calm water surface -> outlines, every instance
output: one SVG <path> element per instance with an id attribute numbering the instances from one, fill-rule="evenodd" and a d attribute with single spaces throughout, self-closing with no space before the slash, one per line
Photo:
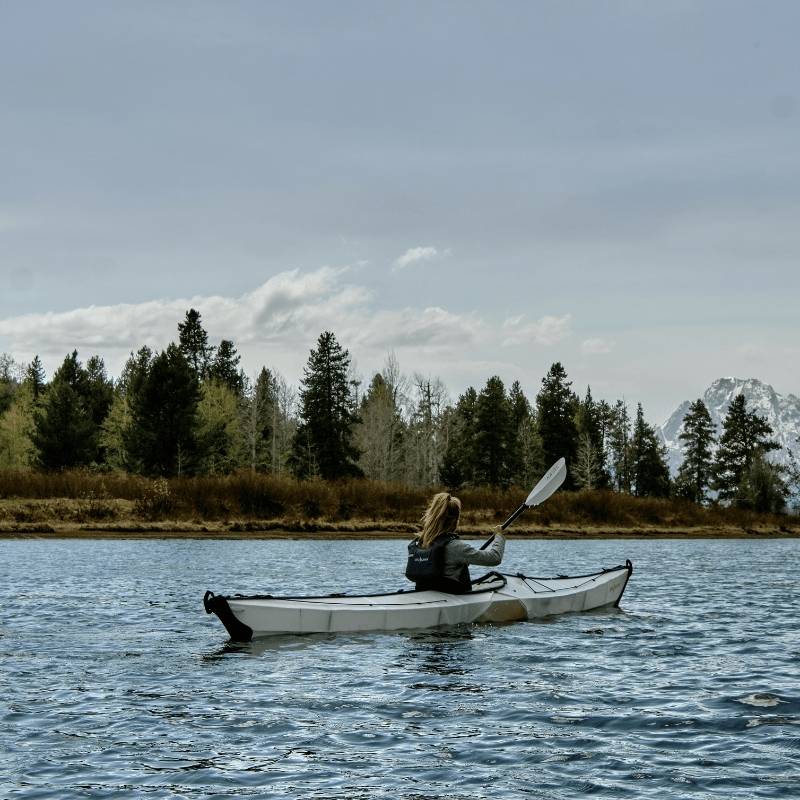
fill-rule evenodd
<path id="1" fill-rule="evenodd" d="M 0 798 L 212 798 L 231 797 L 386 798 L 680 798 L 800 798 L 800 652 L 797 541 L 677 541 L 509 542 L 504 569 L 535 575 L 584 572 L 632 560 L 635 568 L 620 609 L 504 626 L 476 626 L 429 632 L 288 637 L 242 646 L 228 645 L 223 627 L 202 610 L 202 592 L 317 592 L 402 588 L 404 542 L 189 541 L 0 541 Z"/>

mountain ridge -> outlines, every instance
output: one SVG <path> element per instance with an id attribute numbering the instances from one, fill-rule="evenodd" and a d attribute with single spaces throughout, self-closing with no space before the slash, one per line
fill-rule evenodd
<path id="1" fill-rule="evenodd" d="M 715 426 L 715 438 L 719 437 L 723 429 L 722 424 L 731 401 L 740 394 L 744 394 L 748 411 L 753 411 L 764 417 L 773 430 L 773 437 L 781 446 L 781 450 L 769 454 L 772 461 L 782 464 L 788 463 L 788 450 L 800 459 L 800 398 L 793 394 L 780 394 L 770 385 L 756 378 L 721 377 L 713 381 L 701 396 Z M 671 474 L 675 475 L 683 459 L 683 452 L 679 436 L 683 428 L 683 420 L 692 402 L 685 399 L 658 429 L 662 442 L 666 446 Z"/>

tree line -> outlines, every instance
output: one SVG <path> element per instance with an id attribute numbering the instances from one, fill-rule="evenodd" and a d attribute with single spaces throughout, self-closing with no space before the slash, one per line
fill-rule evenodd
<path id="1" fill-rule="evenodd" d="M 638 496 L 680 496 L 699 504 L 721 501 L 763 511 L 781 511 L 798 471 L 778 467 L 765 456 L 779 447 L 766 420 L 747 409 L 743 395 L 733 400 L 718 438 L 703 400 L 693 402 L 680 434 L 685 456 L 675 479 L 671 479 L 665 449 L 654 427 L 646 422 L 641 403 L 632 416 L 625 401 L 594 400 L 590 388 L 579 398 L 561 362 L 553 363 L 531 403 L 516 380 L 508 389 L 499 376 L 491 376 L 480 390 L 470 387 L 452 403 L 441 379 L 423 375 L 405 376 L 392 354 L 365 387 L 354 375 L 349 354 L 330 331 L 323 332 L 310 352 L 298 392 L 276 371 L 264 367 L 251 380 L 240 367 L 240 357 L 231 339 L 211 345 L 198 311 L 191 308 L 179 324 L 177 340 L 158 353 L 145 346 L 130 355 L 117 381 L 108 377 L 102 358 L 94 355 L 83 365 L 73 350 L 48 382 L 38 355 L 26 366 L 0 355 L 0 468 L 55 470 L 86 468 L 162 476 L 230 473 L 239 470 L 331 480 L 356 477 L 419 486 L 442 485 L 454 490 L 467 486 L 528 487 L 557 459 L 564 456 L 570 466 L 566 489 L 608 489 Z"/>

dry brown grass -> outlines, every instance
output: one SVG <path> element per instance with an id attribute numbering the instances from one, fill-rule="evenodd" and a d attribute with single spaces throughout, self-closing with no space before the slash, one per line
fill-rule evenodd
<path id="1" fill-rule="evenodd" d="M 226 476 L 186 477 L 154 480 L 126 474 L 83 471 L 52 473 L 2 471 L 0 475 L 0 522 L 30 524 L 56 521 L 109 524 L 132 520 L 182 520 L 200 525 L 203 521 L 234 522 L 244 531 L 258 524 L 262 530 L 266 524 L 296 528 L 330 526 L 332 530 L 355 530 L 378 522 L 380 528 L 396 525 L 411 529 L 419 520 L 434 489 L 358 480 L 336 482 L 300 481 L 288 477 L 243 473 Z M 552 528 L 654 529 L 725 528 L 754 529 L 765 526 L 789 530 L 798 527 L 797 517 L 767 516 L 733 508 L 703 508 L 680 499 L 637 498 L 608 491 L 559 492 L 540 507 L 530 510 L 514 529 L 547 531 Z M 503 490 L 477 486 L 458 492 L 463 504 L 462 527 L 466 530 L 483 530 L 502 521 L 526 495 L 527 489 Z"/>

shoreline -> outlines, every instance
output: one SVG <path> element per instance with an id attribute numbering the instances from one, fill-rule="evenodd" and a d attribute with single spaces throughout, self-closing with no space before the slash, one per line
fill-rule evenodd
<path id="1" fill-rule="evenodd" d="M 174 520 L 154 522 L 125 521 L 104 523 L 49 522 L 0 524 L 0 540 L 23 539 L 95 539 L 99 540 L 168 539 L 287 540 L 410 540 L 418 530 L 417 526 L 405 523 L 390 523 L 378 521 L 362 521 L 349 523 L 329 523 L 318 521 L 291 523 L 284 521 L 211 521 L 205 522 Z M 630 527 L 586 525 L 519 526 L 505 535 L 511 540 L 589 539 L 800 539 L 800 527 L 773 524 L 753 527 L 727 526 L 651 526 L 639 525 Z M 489 527 L 465 525 L 458 530 L 464 539 L 484 539 L 492 532 Z"/>

